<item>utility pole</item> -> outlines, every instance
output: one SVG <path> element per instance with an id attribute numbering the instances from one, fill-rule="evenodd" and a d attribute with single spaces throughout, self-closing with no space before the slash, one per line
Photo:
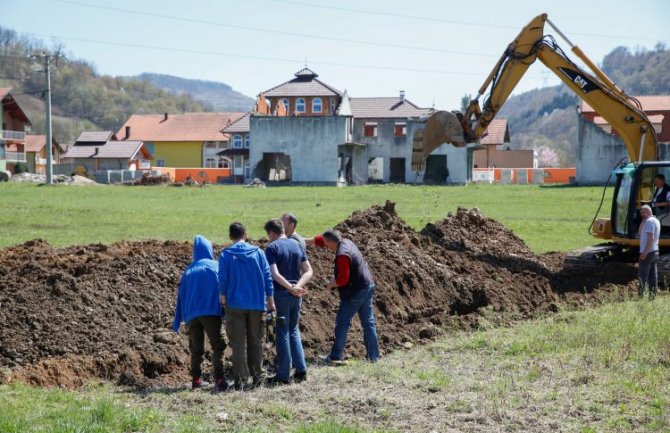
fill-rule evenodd
<path id="1" fill-rule="evenodd" d="M 52 134 L 51 109 L 51 95 L 50 72 L 50 62 L 51 58 L 49 53 L 44 54 L 46 78 L 46 93 L 45 97 L 46 103 L 46 136 L 47 156 L 46 179 L 47 184 L 53 184 L 53 169 Z"/>

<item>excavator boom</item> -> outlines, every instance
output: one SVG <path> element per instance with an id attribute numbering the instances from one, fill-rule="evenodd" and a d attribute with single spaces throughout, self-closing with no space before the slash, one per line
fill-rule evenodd
<path id="1" fill-rule="evenodd" d="M 534 18 L 507 47 L 497 63 L 480 88 L 477 97 L 472 100 L 463 114 L 437 112 L 427 119 L 423 130 L 417 130 L 413 138 L 413 151 L 412 164 L 415 171 L 420 172 L 426 157 L 443 143 L 451 143 L 457 146 L 476 141 L 483 137 L 488 127 L 532 63 L 538 59 L 553 72 L 584 101 L 596 110 L 617 132 L 625 144 L 631 161 L 654 161 L 658 159 L 657 139 L 652 125 L 636 100 L 628 96 L 620 89 L 576 46 L 572 44 L 548 18 L 545 13 Z M 546 22 L 569 43 L 572 50 L 591 70 L 593 74 L 588 73 L 569 59 L 557 44 L 553 37 L 543 34 Z M 479 100 L 488 90 L 488 94 L 481 108 Z M 455 128 L 455 121 L 459 121 L 461 129 Z"/>

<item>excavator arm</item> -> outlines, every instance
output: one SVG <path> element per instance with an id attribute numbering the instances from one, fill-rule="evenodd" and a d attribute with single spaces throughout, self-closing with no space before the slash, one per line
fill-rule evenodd
<path id="1" fill-rule="evenodd" d="M 444 112 L 436 112 L 433 116 L 440 116 L 452 125 L 457 115 L 463 134 L 455 133 L 444 125 L 429 118 L 424 129 L 414 134 L 412 166 L 418 172 L 422 169 L 424 160 L 435 148 L 444 143 L 458 145 L 479 140 L 527 70 L 530 65 L 538 59 L 561 79 L 572 90 L 610 124 L 622 139 L 633 162 L 658 160 L 657 138 L 652 125 L 637 100 L 628 96 L 611 81 L 578 47 L 574 45 L 552 24 L 545 13 L 534 18 L 509 45 L 462 116 Z M 595 74 L 590 74 L 571 61 L 560 48 L 552 36 L 544 35 L 544 23 L 549 23 L 570 45 L 573 51 Z M 480 109 L 479 100 L 490 87 L 488 95 Z M 422 137 L 432 137 L 430 142 Z"/>

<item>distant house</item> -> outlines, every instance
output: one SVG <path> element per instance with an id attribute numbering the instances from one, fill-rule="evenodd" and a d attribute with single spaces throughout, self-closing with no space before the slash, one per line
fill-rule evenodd
<path id="1" fill-rule="evenodd" d="M 294 74 L 295 78 L 260 93 L 270 101 L 270 110 L 276 113 L 279 103 L 283 106 L 281 110 L 290 116 L 321 116 L 334 115 L 341 101 L 342 92 L 318 79 L 318 74 L 308 68 L 304 68 Z"/>
<path id="2" fill-rule="evenodd" d="M 154 165 L 158 167 L 205 167 L 220 164 L 216 154 L 228 147 L 229 136 L 221 131 L 227 126 L 244 115 L 246 113 L 199 113 L 171 114 L 134 114 L 126 121 L 117 134 L 122 141 L 137 140 L 144 142 L 146 147 L 153 157 Z"/>
<path id="3" fill-rule="evenodd" d="M 232 162 L 233 174 L 236 183 L 241 183 L 250 177 L 249 156 L 249 150 L 251 145 L 250 122 L 251 113 L 247 113 L 223 129 L 223 132 L 229 136 L 228 147 L 217 154 L 220 159 L 220 163 L 224 169 Z"/>
<path id="4" fill-rule="evenodd" d="M 657 134 L 659 142 L 670 143 L 670 95 L 656 95 L 652 96 L 636 96 L 635 98 L 640 102 L 642 109 L 649 118 Z M 601 116 L 587 103 L 582 101 L 580 105 L 580 112 L 582 117 L 594 123 L 603 129 L 605 132 L 616 135 L 616 132 L 608 122 Z"/>
<path id="5" fill-rule="evenodd" d="M 16 163 L 22 162 L 26 162 L 25 145 L 26 130 L 31 126 L 31 122 L 11 94 L 11 88 L 0 88 L 0 113 L 2 120 L 2 128 L 0 131 L 0 170 L 8 170 L 13 171 Z"/>
<path id="6" fill-rule="evenodd" d="M 579 106 L 577 135 L 578 145 L 576 163 L 576 182 L 583 185 L 604 184 L 611 174 L 611 170 L 628 157 L 628 151 L 614 128 L 588 104 L 582 102 Z M 670 105 L 670 95 L 656 95 L 654 96 L 636 96 L 643 110 L 649 118 L 657 135 L 658 142 L 665 145 L 659 145 L 659 157 L 663 160 L 670 159 Z"/>
<path id="7" fill-rule="evenodd" d="M 511 150 L 506 143 L 510 143 L 510 134 L 507 120 L 503 119 L 493 119 L 489 125 L 484 135 L 479 142 L 486 148 L 474 152 L 474 163 L 476 168 L 536 168 L 536 164 L 535 151 L 531 149 L 525 150 L 526 149 Z"/>
<path id="8" fill-rule="evenodd" d="M 46 135 L 32 135 L 26 135 L 25 154 L 26 152 L 26 161 L 30 172 L 41 174 L 46 174 L 47 154 Z M 60 156 L 64 151 L 60 144 L 56 139 L 52 137 L 52 163 L 57 165 L 60 161 Z"/>
<path id="9" fill-rule="evenodd" d="M 269 113 L 262 114 L 262 109 L 250 114 L 248 131 L 254 139 L 249 151 L 250 175 L 268 181 L 278 181 L 298 183 L 353 184 L 372 182 L 425 183 L 467 183 L 472 175 L 472 153 L 479 145 L 470 145 L 460 148 L 445 144 L 436 149 L 428 158 L 424 175 L 415 173 L 411 168 L 413 132 L 423 126 L 422 119 L 431 114 L 434 109 L 420 107 L 406 99 L 403 91 L 396 97 L 351 98 L 346 91 L 342 92 L 320 80 L 314 71 L 305 68 L 295 73 L 295 78 L 263 92 L 259 95 L 269 100 Z M 234 124 L 223 131 L 233 134 Z"/>
<path id="10" fill-rule="evenodd" d="M 72 171 L 78 174 L 91 176 L 105 170 L 147 170 L 151 168 L 151 154 L 142 141 L 136 140 L 130 140 L 120 141 L 116 139 L 116 135 L 111 131 L 84 131 L 73 145 L 69 147 L 66 153 L 61 155 L 61 162 L 72 165 Z"/>

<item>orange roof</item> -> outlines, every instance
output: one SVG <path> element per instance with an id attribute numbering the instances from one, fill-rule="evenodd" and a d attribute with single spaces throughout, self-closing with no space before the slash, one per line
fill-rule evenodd
<path id="1" fill-rule="evenodd" d="M 657 95 L 653 96 L 639 96 L 633 97 L 638 100 L 642 106 L 643 111 L 666 111 L 670 110 L 670 95 Z M 581 112 L 583 113 L 596 112 L 590 105 L 583 101 L 582 101 L 580 105 Z"/>
<path id="2" fill-rule="evenodd" d="M 246 114 L 234 112 L 233 113 L 223 112 L 219 113 L 196 113 L 174 114 L 133 114 L 120 129 L 117 134 L 118 138 L 146 141 L 218 141 L 225 140 L 229 137 L 220 131 L 225 127 Z M 130 136 L 126 138 L 126 127 L 130 127 Z"/>
<path id="3" fill-rule="evenodd" d="M 493 119 L 489 125 L 486 131 L 484 136 L 480 140 L 480 144 L 489 145 L 496 144 L 496 145 L 510 142 L 510 136 L 506 119 Z"/>

